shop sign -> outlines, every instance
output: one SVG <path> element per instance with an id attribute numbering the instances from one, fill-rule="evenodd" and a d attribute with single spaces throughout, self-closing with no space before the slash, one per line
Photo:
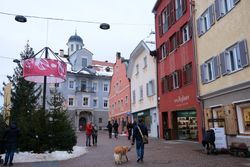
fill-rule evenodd
<path id="1" fill-rule="evenodd" d="M 175 100 L 174 98 L 174 103 L 183 103 L 189 100 L 189 96 L 187 95 L 188 96 L 180 95 L 182 96 L 178 96 Z"/>
<path id="2" fill-rule="evenodd" d="M 215 134 L 215 145 L 217 149 L 227 148 L 226 139 L 225 130 L 222 126 L 222 128 L 210 128 L 214 130 Z"/>

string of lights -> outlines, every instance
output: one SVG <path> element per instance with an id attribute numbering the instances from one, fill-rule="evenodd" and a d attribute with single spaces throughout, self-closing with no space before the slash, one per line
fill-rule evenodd
<path id="1" fill-rule="evenodd" d="M 23 16 L 29 18 L 40 19 L 51 20 L 58 21 L 75 22 L 83 23 L 94 24 L 101 24 L 102 22 L 93 21 L 83 20 L 68 19 L 62 18 L 46 17 L 39 16 L 25 15 L 21 15 Z M 111 23 L 109 24 L 115 25 L 119 25 L 136 26 L 151 26 L 154 24 L 150 24 L 136 23 L 125 23 L 119 22 L 121 23 L 115 22 L 117 23 Z M 1 16 L 2 15 L 15 16 L 20 15 L 20 14 L 9 13 L 0 11 Z"/>

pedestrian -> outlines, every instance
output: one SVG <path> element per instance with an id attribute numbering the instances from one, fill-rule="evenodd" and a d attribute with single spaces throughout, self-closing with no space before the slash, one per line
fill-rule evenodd
<path id="1" fill-rule="evenodd" d="M 109 136 L 110 140 L 112 137 L 112 127 L 113 127 L 110 120 L 109 122 L 108 120 L 107 130 L 108 128 Z"/>
<path id="2" fill-rule="evenodd" d="M 13 166 L 13 162 L 14 154 L 15 153 L 17 149 L 17 145 L 19 133 L 20 131 L 15 122 L 12 122 L 10 126 L 5 132 L 3 138 L 3 139 L 5 142 L 5 146 L 6 152 L 5 157 L 4 166 L 8 166 L 6 165 L 9 164 L 9 166 Z"/>
<path id="3" fill-rule="evenodd" d="M 210 155 L 210 151 L 212 153 L 216 153 L 215 140 L 215 134 L 213 129 L 210 129 L 206 131 L 204 137 L 202 141 L 202 144 L 205 149 L 208 155 L 209 153 Z"/>
<path id="4" fill-rule="evenodd" d="M 96 124 L 93 124 L 92 129 L 93 133 L 92 131 L 92 140 L 93 146 L 96 146 L 97 144 L 97 140 L 98 130 Z"/>
<path id="5" fill-rule="evenodd" d="M 88 122 L 86 125 L 86 146 L 91 146 L 91 138 L 92 134 L 93 130 L 92 132 L 92 127 L 91 122 Z"/>
<path id="6" fill-rule="evenodd" d="M 113 125 L 114 133 L 115 138 L 117 139 L 118 137 L 118 131 L 119 123 L 118 125 L 117 121 L 116 119 Z"/>
<path id="7" fill-rule="evenodd" d="M 136 141 L 136 146 L 137 162 L 139 162 L 139 161 L 143 162 L 144 154 L 144 145 L 142 137 L 143 134 L 144 135 L 148 136 L 148 130 L 142 119 L 139 119 L 139 121 L 138 125 L 135 125 L 134 129 L 133 127 L 133 132 L 132 143 L 131 143 L 133 146 Z M 142 133 L 142 135 L 140 134 Z"/>
<path id="8" fill-rule="evenodd" d="M 131 138 L 132 133 L 133 125 L 129 119 L 127 125 L 128 136 L 128 140 L 132 139 Z"/>

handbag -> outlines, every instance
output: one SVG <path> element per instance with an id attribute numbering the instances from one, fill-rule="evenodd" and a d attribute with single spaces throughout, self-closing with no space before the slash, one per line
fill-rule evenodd
<path id="1" fill-rule="evenodd" d="M 148 136 L 142 134 L 142 132 L 139 126 L 137 126 L 142 138 L 143 144 L 148 144 Z"/>

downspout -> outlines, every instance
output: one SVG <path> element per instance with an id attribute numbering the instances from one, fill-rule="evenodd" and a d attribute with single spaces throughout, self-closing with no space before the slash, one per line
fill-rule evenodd
<path id="1" fill-rule="evenodd" d="M 190 2 L 190 19 L 192 19 L 192 30 L 193 30 L 192 34 L 193 38 L 192 36 L 193 47 L 194 59 L 195 66 L 194 67 L 197 75 L 198 73 L 198 62 L 197 51 L 196 30 L 195 13 L 196 11 L 195 6 L 195 2 L 196 1 L 192 0 Z M 203 102 L 200 96 L 199 78 L 198 74 L 197 76 L 196 74 L 196 80 L 195 78 L 196 84 L 196 100 L 198 101 L 200 108 L 200 113 L 202 129 L 202 138 L 204 135 L 205 130 L 204 119 L 204 109 L 203 111 L 204 106 Z"/>

